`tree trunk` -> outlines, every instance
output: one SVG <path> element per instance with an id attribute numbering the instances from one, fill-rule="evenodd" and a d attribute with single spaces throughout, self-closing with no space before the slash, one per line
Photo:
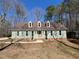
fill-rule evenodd
<path id="1" fill-rule="evenodd" d="M 76 32 L 77 30 L 77 20 L 78 14 L 76 12 Z"/>

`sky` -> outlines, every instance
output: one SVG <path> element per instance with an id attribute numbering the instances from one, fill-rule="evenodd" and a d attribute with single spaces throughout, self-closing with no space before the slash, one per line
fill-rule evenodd
<path id="1" fill-rule="evenodd" d="M 60 3 L 64 1 L 62 0 L 17 0 L 15 1 L 20 2 L 21 5 L 23 5 L 27 12 L 28 15 L 27 18 L 28 16 L 27 21 L 32 20 L 30 21 L 34 21 L 35 20 L 33 10 L 35 8 L 39 8 L 43 11 L 40 11 L 43 13 L 41 19 L 41 21 L 44 21 L 44 12 L 47 7 L 51 5 L 55 5 L 56 6 L 60 4 Z M 10 12 L 7 17 L 11 19 L 10 16 L 12 16 L 13 12 L 14 11 L 10 11 Z"/>
<path id="2" fill-rule="evenodd" d="M 30 10 L 36 7 L 45 9 L 49 6 L 52 5 L 56 5 L 60 4 L 63 0 L 20 0 L 21 3 L 29 10 Z"/>
<path id="3" fill-rule="evenodd" d="M 41 9 L 43 14 L 42 13 L 43 17 L 42 15 L 41 20 L 42 22 L 44 20 L 44 11 L 47 7 L 51 5 L 55 5 L 56 6 L 60 4 L 63 0 L 20 0 L 20 2 L 21 2 L 23 6 L 26 6 L 24 7 L 28 10 L 26 11 L 29 12 L 28 16 L 28 20 L 30 20 L 34 21 L 35 20 L 33 12 L 32 12 L 34 8 L 40 8 Z"/>

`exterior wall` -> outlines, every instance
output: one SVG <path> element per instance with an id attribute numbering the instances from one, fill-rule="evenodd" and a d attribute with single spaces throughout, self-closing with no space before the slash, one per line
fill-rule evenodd
<path id="1" fill-rule="evenodd" d="M 61 35 L 60 36 L 59 31 L 52 31 L 52 35 L 51 36 L 51 31 L 47 31 L 47 35 L 48 33 L 47 37 L 48 39 L 51 38 L 67 38 L 66 35 L 66 31 L 61 31 Z"/>
<path id="2" fill-rule="evenodd" d="M 19 36 L 15 36 L 18 38 L 25 38 L 26 36 L 26 31 L 19 31 Z"/>
<path id="3" fill-rule="evenodd" d="M 62 34 L 62 38 L 67 38 L 67 37 L 66 33 L 67 35 L 66 31 L 62 31 L 61 34 Z"/>
<path id="4" fill-rule="evenodd" d="M 31 39 L 32 37 L 32 31 L 28 31 L 28 36 L 26 36 L 26 31 L 19 31 L 19 36 L 17 35 L 17 31 L 12 31 L 12 36 L 10 37 L 15 38 L 25 38 L 29 39 L 27 38 Z"/>
<path id="5" fill-rule="evenodd" d="M 59 35 L 59 31 L 52 31 L 52 35 L 51 36 L 51 31 L 47 31 L 47 39 L 54 38 L 67 38 L 66 35 L 66 31 L 61 31 L 61 35 Z M 17 31 L 12 31 L 12 38 L 25 38 L 32 39 L 32 31 L 28 31 L 28 36 L 26 36 L 26 31 L 19 31 L 19 35 L 17 37 Z M 33 36 L 34 34 L 33 39 L 45 39 L 46 38 L 45 33 L 45 31 L 41 31 L 41 34 L 39 35 L 38 36 L 37 31 L 33 31 Z"/>
<path id="6" fill-rule="evenodd" d="M 52 31 L 52 35 L 51 36 L 51 31 L 47 31 L 47 35 L 48 33 L 47 37 L 48 39 L 51 38 L 59 38 L 59 31 Z"/>
<path id="7" fill-rule="evenodd" d="M 17 36 L 17 31 L 12 31 L 12 33 L 11 37 L 14 38 Z"/>
<path id="8" fill-rule="evenodd" d="M 34 39 L 45 39 L 45 36 L 44 31 L 41 31 L 41 34 L 39 35 L 38 36 L 37 31 L 34 31 Z"/>
<path id="9" fill-rule="evenodd" d="M 32 39 L 32 31 L 28 31 L 28 36 L 26 37 Z"/>
<path id="10" fill-rule="evenodd" d="M 37 31 L 34 31 L 34 38 L 32 39 L 38 39 Z"/>
<path id="11" fill-rule="evenodd" d="M 12 31 L 12 38 L 25 38 L 26 36 L 26 31 L 19 31 L 19 35 L 16 34 L 18 34 L 17 31 Z"/>
<path id="12" fill-rule="evenodd" d="M 42 31 L 42 38 L 45 38 L 45 31 Z"/>
<path id="13" fill-rule="evenodd" d="M 53 35 L 51 35 L 55 38 L 60 38 L 59 31 L 53 31 Z"/>

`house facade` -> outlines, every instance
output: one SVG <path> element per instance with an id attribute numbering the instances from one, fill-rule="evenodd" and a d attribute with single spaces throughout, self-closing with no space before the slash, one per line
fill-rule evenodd
<path id="1" fill-rule="evenodd" d="M 67 38 L 66 33 L 66 28 L 63 24 L 59 23 L 52 23 L 48 21 L 46 22 L 37 21 L 39 22 L 33 22 L 29 21 L 28 23 L 20 23 L 16 24 L 14 28 L 11 29 L 11 34 L 12 32 L 11 37 L 13 38 L 17 38 L 21 39 L 22 38 L 31 40 L 40 39 L 47 39 L 60 38 Z"/>

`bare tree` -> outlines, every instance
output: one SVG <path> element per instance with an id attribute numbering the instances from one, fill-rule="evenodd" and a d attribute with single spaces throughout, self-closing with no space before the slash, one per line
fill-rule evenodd
<path id="1" fill-rule="evenodd" d="M 79 11 L 79 7 L 78 4 L 79 6 L 79 1 L 77 0 L 64 0 L 65 6 L 65 11 L 68 15 L 69 13 L 68 25 L 67 23 L 69 31 L 72 31 L 77 30 L 77 24 Z"/>
<path id="2" fill-rule="evenodd" d="M 33 11 L 34 15 L 36 19 L 36 21 L 39 21 L 40 20 L 42 16 L 42 12 L 43 10 L 39 8 L 34 8 Z"/>
<path id="3" fill-rule="evenodd" d="M 2 13 L 4 18 L 1 20 L 4 21 L 9 10 L 11 9 L 12 5 L 12 0 L 0 0 L 0 4 L 2 7 Z"/>
<path id="4" fill-rule="evenodd" d="M 25 21 L 25 18 L 27 18 L 27 13 L 24 6 L 23 7 L 20 3 L 16 3 L 15 5 L 15 9 L 17 18 L 19 18 L 19 21 L 17 22 L 24 21 Z"/>
<path id="5" fill-rule="evenodd" d="M 13 0 L 0 0 L 0 4 L 2 7 L 2 13 L 1 11 L 2 14 L 0 16 L 0 36 L 7 36 L 8 34 L 9 29 L 8 31 L 9 28 L 10 30 L 10 25 L 11 25 L 7 19 L 7 14 L 10 9 L 11 11 L 11 9 L 13 6 L 17 9 L 15 9 L 17 15 L 23 18 L 25 18 L 26 15 L 25 14 L 23 7 L 19 4 L 14 4 L 16 3 L 12 4 Z M 20 40 L 17 40 L 13 41 L 13 39 L 9 38 L 11 40 L 10 43 L 11 44 L 5 45 L 5 43 L 1 44 L 0 45 L 1 45 L 0 50 L 1 51 L 5 49 L 18 41 Z M 16 1 L 15 0 L 15 2 L 16 2 Z M 14 6 L 14 5 L 15 5 L 16 6 Z"/>
<path id="6" fill-rule="evenodd" d="M 7 21 L 7 14 L 10 9 L 11 11 L 12 5 L 12 0 L 0 0 L 0 5 L 2 9 L 1 11 L 0 20 L 0 32 L 1 32 L 0 36 L 4 36 L 9 33 L 8 32 L 8 31 L 10 23 Z"/>

